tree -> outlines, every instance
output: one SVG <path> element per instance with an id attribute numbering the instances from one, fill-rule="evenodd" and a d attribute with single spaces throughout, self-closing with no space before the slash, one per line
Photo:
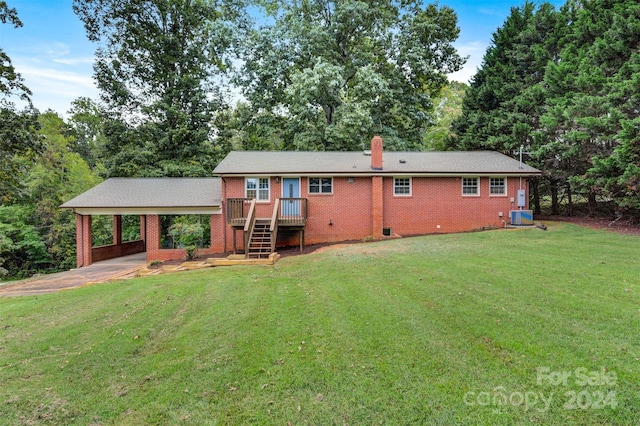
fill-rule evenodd
<path id="1" fill-rule="evenodd" d="M 76 144 L 69 126 L 54 112 L 49 110 L 39 116 L 40 129 L 39 133 L 43 136 L 44 148 L 41 155 L 23 178 L 29 191 L 25 204 L 33 206 L 31 221 L 39 230 L 51 261 L 45 267 L 55 270 L 72 267 L 75 262 L 75 215 L 67 209 L 58 209 L 61 204 L 96 185 L 100 180 L 80 155 L 70 149 Z"/>
<path id="2" fill-rule="evenodd" d="M 427 130 L 423 135 L 423 141 L 424 147 L 428 150 L 445 150 L 447 141 L 452 137 L 452 122 L 459 117 L 462 111 L 462 105 L 468 85 L 455 81 L 451 81 L 448 85 L 443 88 L 439 96 L 434 99 L 435 108 L 434 113 L 435 125 Z"/>
<path id="3" fill-rule="evenodd" d="M 637 88 L 638 57 L 640 8 L 635 1 L 625 0 L 616 1 L 598 0 L 587 2 L 581 2 L 571 9 L 571 30 L 564 41 L 559 61 L 548 66 L 545 75 L 545 81 L 548 87 L 547 110 L 540 118 L 544 125 L 540 132 L 540 138 L 546 141 L 541 147 L 564 187 L 567 200 L 567 214 L 574 214 L 574 198 L 578 196 L 587 200 L 588 214 L 594 214 L 598 206 L 598 197 L 603 202 L 625 200 L 624 192 L 616 189 L 619 185 L 607 177 L 614 162 L 620 174 L 625 172 L 627 166 L 619 162 L 623 159 L 632 160 L 626 154 L 614 156 L 622 140 L 631 140 L 628 124 L 636 118 L 639 106 Z M 557 213 L 556 200 L 552 209 Z"/>
<path id="4" fill-rule="evenodd" d="M 73 150 L 82 156 L 92 169 L 97 167 L 105 155 L 104 152 L 106 144 L 104 126 L 104 109 L 100 104 L 89 98 L 85 97 L 80 97 L 72 102 L 71 108 L 68 112 L 70 117 L 69 124 L 74 136 L 75 144 Z"/>
<path id="5" fill-rule="evenodd" d="M 37 272 L 50 272 L 72 267 L 75 263 L 75 216 L 71 211 L 59 209 L 60 204 L 96 185 L 100 181 L 79 154 L 72 150 L 75 144 L 70 127 L 54 112 L 48 111 L 38 116 L 39 132 L 43 146 L 40 154 L 34 159 L 19 155 L 13 160 L 21 166 L 18 180 L 23 182 L 24 190 L 19 200 L 14 200 L 11 204 L 0 206 L 0 257 L 4 261 L 4 265 L 0 264 L 11 277 L 25 277 Z"/>
<path id="6" fill-rule="evenodd" d="M 530 162 L 543 170 L 547 190 L 551 198 L 551 214 L 559 214 L 563 198 L 567 215 L 576 214 L 576 200 L 586 205 L 588 214 L 595 214 L 597 209 L 614 204 L 619 218 L 626 214 L 640 219 L 638 200 L 638 150 L 637 113 L 640 108 L 640 58 L 638 54 L 640 27 L 640 6 L 632 0 L 570 0 L 558 11 L 543 3 L 535 12 L 530 2 L 513 12 L 494 37 L 494 43 L 486 53 L 482 68 L 477 73 L 465 99 L 462 117 L 454 123 L 454 137 L 450 142 L 450 147 L 472 149 L 498 149 L 509 154 L 520 144 L 530 153 Z M 539 187 L 534 180 L 533 191 L 537 195 Z M 534 197 L 534 205 L 539 209 L 538 197 Z"/>
<path id="7" fill-rule="evenodd" d="M 284 122 L 284 149 L 345 150 L 362 149 L 362 143 L 376 133 L 382 133 L 389 149 L 421 148 L 421 133 L 432 124 L 433 99 L 447 82 L 445 74 L 458 70 L 464 62 L 452 45 L 459 33 L 454 11 L 447 7 L 425 6 L 419 1 L 346 1 L 310 0 L 309 1 L 261 2 L 271 14 L 275 24 L 263 27 L 253 32 L 243 45 L 244 64 L 235 80 L 240 85 L 256 116 L 270 115 Z"/>
<path id="8" fill-rule="evenodd" d="M 25 205 L 2 205 L 0 209 L 0 278 L 4 275 L 14 278 L 21 278 L 30 276 L 33 272 L 43 270 L 50 262 L 50 257 L 47 252 L 45 245 L 36 227 L 31 221 L 33 214 L 31 206 Z"/>
<path id="9" fill-rule="evenodd" d="M 35 134 L 37 127 L 37 111 L 33 108 L 30 98 L 31 92 L 24 84 L 24 80 L 15 70 L 8 55 L 0 48 L 0 205 L 18 198 L 22 193 L 22 185 L 18 178 L 23 165 L 15 160 L 17 155 L 35 154 L 39 148 L 39 141 Z M 16 28 L 22 27 L 22 23 L 19 19 L 15 8 L 10 9 L 5 1 L 0 1 L 0 23 L 11 23 Z M 17 100 L 26 103 L 26 107 L 19 112 L 13 100 Z"/>
<path id="10" fill-rule="evenodd" d="M 482 65 L 474 77 L 464 99 L 461 116 L 452 124 L 452 136 L 447 142 L 447 148 L 467 150 L 482 149 L 496 150 L 508 155 L 514 155 L 523 147 L 526 152 L 530 153 L 529 162 L 543 169 L 545 178 L 554 186 L 559 178 L 546 161 L 554 156 L 538 148 L 546 141 L 536 133 L 542 128 L 541 117 L 545 111 L 548 88 L 545 80 L 545 70 L 548 64 L 557 62 L 564 34 L 568 31 L 568 17 L 559 13 L 548 3 L 541 4 L 537 9 L 532 2 L 527 1 L 520 7 L 513 7 L 510 14 L 502 26 L 494 33 L 491 44 L 484 56 Z M 540 206 L 538 180 L 533 178 L 531 187 L 534 195 L 533 204 L 538 214 Z"/>
<path id="11" fill-rule="evenodd" d="M 98 43 L 94 73 L 105 108 L 105 147 L 106 166 L 110 175 L 130 176 L 155 175 L 182 176 L 206 176 L 215 166 L 216 152 L 212 143 L 210 123 L 213 111 L 223 102 L 220 92 L 214 85 L 213 76 L 228 67 L 227 52 L 234 38 L 230 22 L 238 19 L 241 11 L 239 0 L 220 3 L 208 0 L 74 0 L 73 9 L 84 23 L 89 40 Z"/>
<path id="12" fill-rule="evenodd" d="M 31 94 L 30 90 L 24 85 L 22 77 L 15 70 L 8 55 L 0 48 L 0 92 L 4 95 L 13 95 L 24 101 L 28 101 Z M 15 8 L 10 9 L 5 1 L 0 1 L 0 21 L 2 24 L 11 23 L 15 28 L 19 28 L 23 26 Z"/>

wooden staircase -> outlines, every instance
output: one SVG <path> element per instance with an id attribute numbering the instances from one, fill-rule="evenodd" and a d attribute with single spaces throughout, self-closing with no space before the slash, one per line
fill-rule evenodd
<path id="1" fill-rule="evenodd" d="M 270 229 L 271 225 L 271 219 L 256 219 L 249 240 L 247 249 L 245 254 L 247 258 L 251 258 L 258 259 L 269 256 L 273 251 L 273 246 L 272 242 L 273 234 Z"/>
<path id="2" fill-rule="evenodd" d="M 300 232 L 300 250 L 302 251 L 304 240 L 304 230 L 307 219 L 307 198 L 285 198 L 286 208 L 282 211 L 283 199 L 276 198 L 271 218 L 257 218 L 256 200 L 247 198 L 233 198 L 227 200 L 227 223 L 233 227 L 233 254 L 237 255 L 237 248 L 236 231 L 243 231 L 244 255 L 245 259 L 259 260 L 274 257 L 279 227 L 284 227 L 288 230 L 296 230 Z"/>

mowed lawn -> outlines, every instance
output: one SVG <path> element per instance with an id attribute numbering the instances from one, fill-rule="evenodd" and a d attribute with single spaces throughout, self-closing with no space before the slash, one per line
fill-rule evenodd
<path id="1" fill-rule="evenodd" d="M 278 424 L 563 424 L 636 424 L 640 418 L 640 238 L 556 223 L 547 230 L 500 230 L 463 234 L 429 236 L 355 245 L 304 256 L 283 258 L 274 267 L 230 267 L 163 275 L 99 285 L 38 297 L 0 298 L 0 424 Z"/>

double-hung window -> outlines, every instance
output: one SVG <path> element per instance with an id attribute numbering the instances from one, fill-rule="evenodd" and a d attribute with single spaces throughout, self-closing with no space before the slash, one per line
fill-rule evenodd
<path id="1" fill-rule="evenodd" d="M 314 178 L 309 177 L 309 194 L 332 194 L 332 177 Z"/>
<path id="2" fill-rule="evenodd" d="M 259 201 L 269 201 L 270 197 L 269 178 L 246 178 L 245 183 L 245 198 L 253 198 Z"/>
<path id="3" fill-rule="evenodd" d="M 507 194 L 506 189 L 506 178 L 503 177 L 499 178 L 492 178 L 494 177 L 490 178 L 490 195 L 505 195 Z"/>
<path id="4" fill-rule="evenodd" d="M 411 177 L 394 177 L 394 196 L 411 196 Z"/>
<path id="5" fill-rule="evenodd" d="M 462 180 L 462 196 L 468 196 L 479 195 L 479 177 L 463 177 Z"/>

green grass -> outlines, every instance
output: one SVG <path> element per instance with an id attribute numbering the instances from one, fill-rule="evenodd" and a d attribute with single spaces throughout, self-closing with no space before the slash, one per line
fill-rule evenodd
<path id="1" fill-rule="evenodd" d="M 349 424 L 633 424 L 640 418 L 640 238 L 554 223 L 546 232 L 537 229 L 431 236 L 357 245 L 307 256 L 283 258 L 274 267 L 230 267 L 163 275 L 87 287 L 45 296 L 0 299 L 0 424 Z M 576 370 L 590 372 L 615 373 L 615 383 L 583 386 Z M 538 383 L 537 369 L 546 367 L 551 372 L 571 372 L 566 384 Z M 542 402 L 526 407 L 519 398 L 535 396 L 553 397 L 547 411 Z M 564 404 L 571 403 L 571 391 L 583 409 L 565 409 Z M 603 408 L 593 408 L 593 403 L 614 391 L 616 397 L 601 401 Z"/>

